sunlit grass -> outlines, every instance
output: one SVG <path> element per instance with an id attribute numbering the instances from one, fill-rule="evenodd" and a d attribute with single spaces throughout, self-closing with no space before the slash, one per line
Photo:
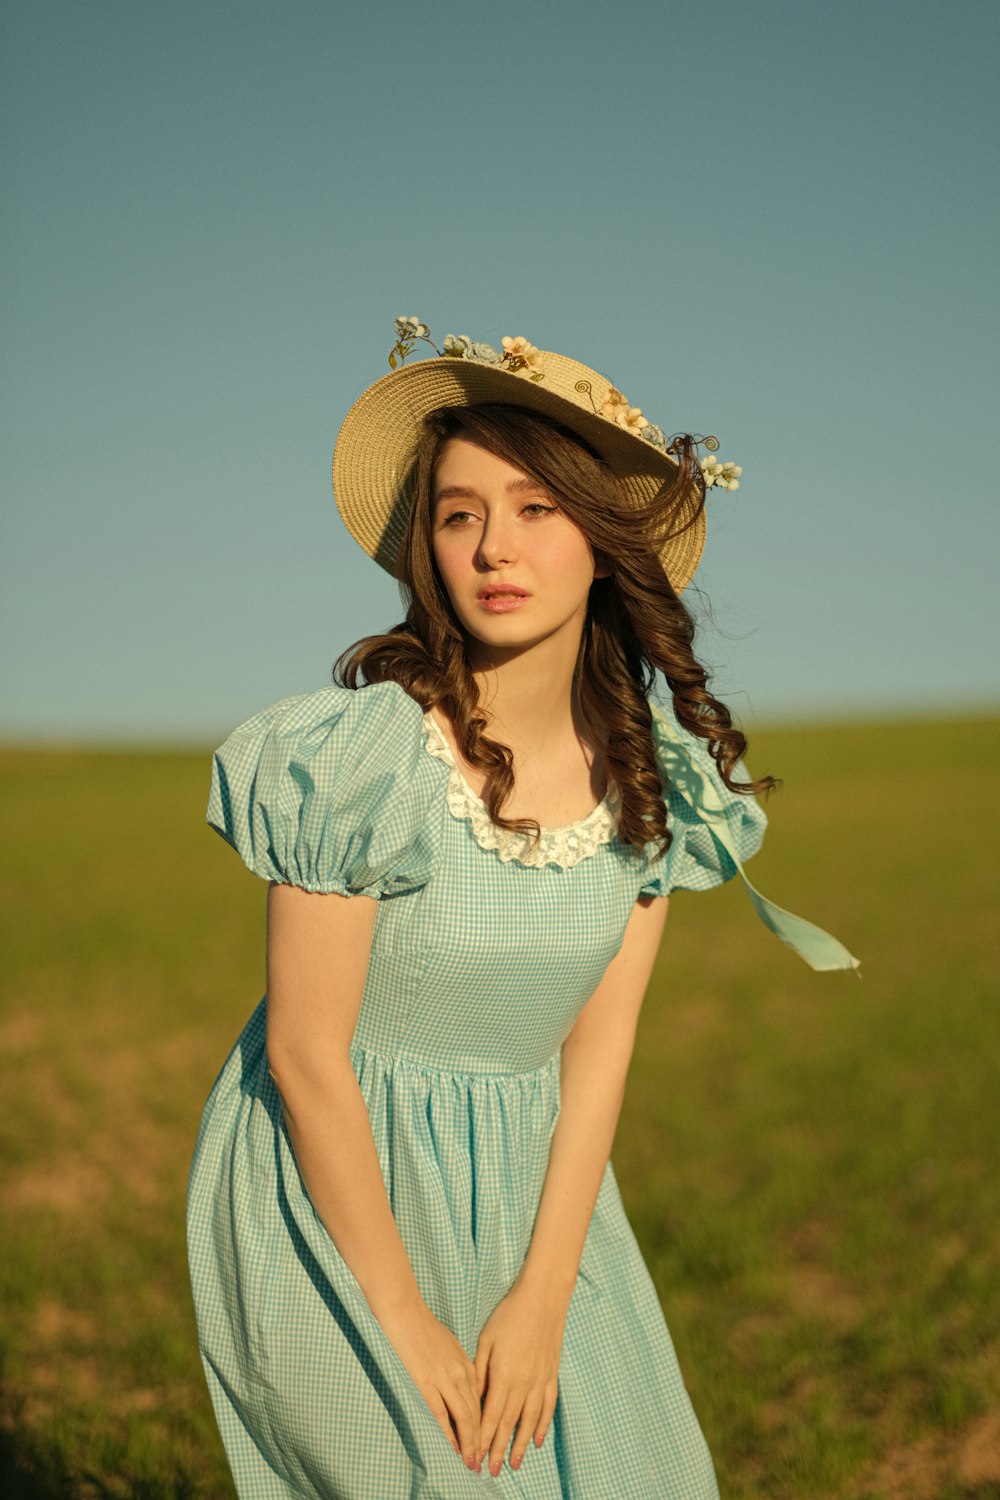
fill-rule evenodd
<path id="1" fill-rule="evenodd" d="M 750 764 L 786 780 L 770 804 L 771 834 L 751 873 L 768 895 L 830 928 L 863 960 L 862 975 L 815 975 L 759 925 L 735 884 L 708 896 L 677 892 L 640 1034 L 614 1160 L 626 1205 L 660 1294 L 726 1498 L 860 1496 L 967 1500 L 1000 1493 L 1000 1299 L 998 1112 L 995 856 L 989 823 L 1000 723 L 976 721 L 758 731 Z M 10 751 L 1 755 L 5 844 L 1 1046 L 7 1095 L 2 1116 L 4 1253 L 0 1260 L 4 1413 L 0 1435 L 0 1491 L 31 1498 L 116 1496 L 162 1500 L 233 1495 L 202 1380 L 183 1258 L 183 1194 L 200 1106 L 231 1041 L 263 988 L 263 888 L 202 824 L 208 756 Z"/>

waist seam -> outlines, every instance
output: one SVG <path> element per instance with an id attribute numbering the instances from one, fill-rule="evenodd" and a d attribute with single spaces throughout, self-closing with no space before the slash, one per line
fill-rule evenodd
<path id="1" fill-rule="evenodd" d="M 451 1067 L 430 1061 L 418 1055 L 402 1051 L 386 1053 L 353 1039 L 350 1045 L 351 1057 L 360 1055 L 390 1067 L 400 1063 L 448 1078 L 527 1080 L 559 1068 L 561 1049 L 540 1064 L 532 1068 L 520 1070 L 509 1070 L 485 1068 Z"/>

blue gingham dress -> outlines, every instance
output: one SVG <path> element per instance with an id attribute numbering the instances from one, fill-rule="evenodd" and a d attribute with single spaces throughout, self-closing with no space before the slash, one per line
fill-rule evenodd
<path id="1" fill-rule="evenodd" d="M 283 701 L 240 725 L 215 754 L 208 819 L 258 876 L 315 890 L 379 897 L 368 976 L 350 1054 L 368 1112 L 389 1201 L 424 1300 L 473 1358 L 481 1327 L 516 1278 L 528 1247 L 559 1106 L 560 1046 L 618 948 L 638 895 L 711 887 L 734 874 L 734 864 L 684 800 L 671 793 L 668 810 L 675 838 L 665 858 L 628 848 L 615 838 L 614 793 L 577 826 L 544 832 L 540 846 L 496 830 L 455 766 L 439 728 L 397 684 L 384 682 L 354 691 L 333 687 Z M 451 1448 L 312 1206 L 296 1166 L 265 1055 L 265 995 L 234 1046 L 206 1104 L 190 1177 L 187 1239 L 201 1350 L 213 1403 L 239 1495 L 265 1500 L 456 1500 L 484 1492 L 526 1500 L 707 1500 L 718 1495 L 711 1460 L 684 1387 L 658 1298 L 625 1215 L 610 1161 L 594 1210 L 566 1323 L 555 1416 L 541 1450 L 530 1441 L 520 1470 L 472 1473 Z M 732 796 L 715 773 L 741 858 L 758 848 L 766 819 L 753 798 Z M 688 736 L 692 753 L 714 770 L 702 744 Z"/>

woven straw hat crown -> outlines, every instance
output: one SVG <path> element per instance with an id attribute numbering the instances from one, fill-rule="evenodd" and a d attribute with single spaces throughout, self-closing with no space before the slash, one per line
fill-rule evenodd
<path id="1" fill-rule="evenodd" d="M 473 355 L 440 354 L 394 370 L 366 389 L 349 411 L 338 436 L 333 459 L 333 489 L 344 524 L 367 554 L 395 576 L 399 576 L 400 552 L 411 502 L 410 479 L 415 450 L 427 416 L 440 407 L 508 404 L 544 414 L 579 434 L 605 461 L 617 477 L 625 499 L 647 503 L 676 478 L 679 468 L 660 429 L 647 422 L 604 376 L 571 358 L 508 339 L 504 345 L 525 345 L 531 352 L 531 364 L 489 349 L 490 362 Z M 705 523 L 701 486 L 695 481 L 679 502 L 672 534 L 658 551 L 673 588 L 679 593 L 692 578 L 704 545 Z"/>

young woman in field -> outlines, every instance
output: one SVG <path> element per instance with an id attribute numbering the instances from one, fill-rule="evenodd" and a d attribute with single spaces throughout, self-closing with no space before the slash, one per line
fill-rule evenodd
<path id="1" fill-rule="evenodd" d="M 765 819 L 753 796 L 773 783 L 744 777 L 744 741 L 692 653 L 693 621 L 680 596 L 702 552 L 706 485 L 736 478 L 687 436 L 670 441 L 596 371 L 510 338 L 501 351 L 451 335 L 431 358 L 405 363 L 429 331 L 414 319 L 399 319 L 391 373 L 367 390 L 346 418 L 334 456 L 334 486 L 342 517 L 364 550 L 401 579 L 407 619 L 388 634 L 359 642 L 337 664 L 338 685 L 276 704 L 240 726 L 216 753 L 208 819 L 269 884 L 267 994 L 236 1043 L 206 1106 L 189 1188 L 189 1247 L 202 1351 L 217 1416 L 240 1496 L 334 1500 L 460 1500 L 486 1485 L 528 1500 L 700 1500 L 717 1494 L 711 1461 L 686 1393 L 655 1291 L 625 1216 L 609 1158 L 642 1001 L 674 888 L 706 889 L 730 877 L 760 843 Z M 751 893 L 763 918 L 818 968 L 854 963 L 834 939 Z M 655 668 L 667 679 L 671 711 L 650 704 Z"/>

